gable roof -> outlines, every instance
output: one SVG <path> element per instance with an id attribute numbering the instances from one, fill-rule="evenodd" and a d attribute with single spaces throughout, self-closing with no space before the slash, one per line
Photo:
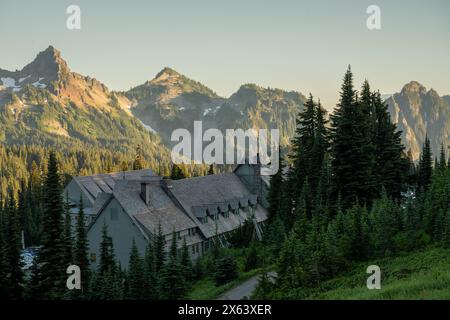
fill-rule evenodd
<path id="1" fill-rule="evenodd" d="M 118 181 L 113 192 L 113 196 L 127 213 L 137 221 L 152 234 L 156 235 L 158 231 L 158 226 L 161 225 L 161 230 L 163 234 L 168 234 L 191 228 L 195 228 L 196 224 L 183 212 L 175 205 L 161 187 L 158 181 L 149 184 L 150 191 L 152 195 L 151 203 L 148 205 L 143 201 L 140 194 L 141 190 L 141 180 L 125 180 L 123 181 Z"/>
<path id="2" fill-rule="evenodd" d="M 197 225 L 206 237 L 212 237 L 218 234 L 233 230 L 245 221 L 246 217 L 243 215 L 238 215 L 230 214 L 228 218 L 220 217 L 217 220 L 211 219 L 209 223 L 201 223 L 198 218 L 202 218 L 208 216 L 213 217 L 219 214 L 238 207 L 243 208 L 247 208 L 251 205 L 256 207 L 257 203 L 257 196 L 251 193 L 235 173 L 225 173 L 223 174 L 211 175 L 180 180 L 170 181 L 168 191 L 176 199 L 178 203 Z M 259 221 L 265 220 L 264 209 L 257 219 Z"/>
<path id="3" fill-rule="evenodd" d="M 87 197 L 93 204 L 95 203 L 98 195 L 102 193 L 107 193 L 112 194 L 114 188 L 117 181 L 124 180 L 140 180 L 146 177 L 154 176 L 152 169 L 143 169 L 141 170 L 137 170 L 131 171 L 110 173 L 104 174 L 100 174 L 88 176 L 83 176 L 73 177 L 74 181 L 78 184 L 83 192 Z"/>

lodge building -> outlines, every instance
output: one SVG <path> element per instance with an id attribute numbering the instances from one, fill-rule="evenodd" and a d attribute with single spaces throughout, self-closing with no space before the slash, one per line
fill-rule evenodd
<path id="1" fill-rule="evenodd" d="M 227 234 L 242 225 L 249 218 L 255 226 L 255 233 L 258 238 L 262 237 L 262 225 L 267 218 L 266 199 L 268 180 L 260 176 L 260 165 L 240 165 L 232 172 L 178 180 L 166 179 L 156 175 L 149 169 L 78 177 L 74 177 L 64 190 L 69 202 L 73 219 L 77 217 L 80 197 L 82 198 L 87 218 L 89 249 L 92 268 L 96 268 L 99 261 L 99 254 L 103 224 L 107 226 L 109 235 L 112 239 L 117 260 L 123 267 L 127 266 L 132 242 L 134 240 L 142 256 L 149 241 L 153 241 L 160 227 L 166 241 L 166 250 L 170 247 L 174 231 L 180 247 L 186 242 L 192 259 L 196 259 L 209 250 L 213 243 L 218 243 L 223 246 L 227 246 Z"/>

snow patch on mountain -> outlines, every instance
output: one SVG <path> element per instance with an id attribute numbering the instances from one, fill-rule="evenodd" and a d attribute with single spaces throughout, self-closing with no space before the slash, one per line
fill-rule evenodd
<path id="1" fill-rule="evenodd" d="M 212 108 L 208 108 L 204 110 L 203 115 L 204 116 L 205 116 L 210 112 L 212 111 Z"/>
<path id="2" fill-rule="evenodd" d="M 0 79 L 3 83 L 3 85 L 7 88 L 12 89 L 13 92 L 17 92 L 21 90 L 22 88 L 20 85 L 16 84 L 16 80 L 14 78 L 8 77 L 2 77 Z M 47 87 L 47 85 L 39 82 L 46 78 L 42 77 L 39 80 L 31 84 L 35 87 L 42 89 Z M 28 75 L 30 76 L 24 77 L 19 79 L 18 83 L 20 83 L 32 76 Z"/>
<path id="3" fill-rule="evenodd" d="M 31 77 L 31 75 L 28 75 L 28 76 L 20 78 L 18 82 L 19 83 L 21 83 L 25 80 Z"/>
<path id="4" fill-rule="evenodd" d="M 44 77 L 40 77 L 39 80 L 31 84 L 35 87 L 38 88 L 45 88 L 48 86 L 45 84 L 39 82 L 44 79 L 45 79 Z"/>
<path id="5" fill-rule="evenodd" d="M 16 83 L 15 85 L 16 80 L 10 77 L 2 77 L 0 79 L 3 83 L 4 86 L 8 88 L 17 88 Z"/>

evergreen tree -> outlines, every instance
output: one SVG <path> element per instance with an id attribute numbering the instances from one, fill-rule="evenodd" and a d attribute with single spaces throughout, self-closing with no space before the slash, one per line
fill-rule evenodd
<path id="1" fill-rule="evenodd" d="M 269 224 L 277 216 L 281 208 L 283 179 L 283 170 L 281 166 L 280 167 L 276 174 L 272 175 L 270 178 L 270 185 L 267 196 L 267 200 L 269 205 L 268 210 L 268 214 Z M 281 152 L 279 152 L 280 165 L 282 163 Z"/>
<path id="2" fill-rule="evenodd" d="M 164 265 L 165 261 L 165 241 L 164 236 L 162 233 L 161 224 L 159 224 L 158 227 L 158 231 L 155 242 L 154 246 L 155 254 L 154 252 L 155 260 L 155 274 L 158 275 Z"/>
<path id="3" fill-rule="evenodd" d="M 313 146 L 311 152 L 311 160 L 310 169 L 308 174 L 309 180 L 313 194 L 316 193 L 317 188 L 322 174 L 322 170 L 324 166 L 324 161 L 326 160 L 326 156 L 329 146 L 329 131 L 327 127 L 328 123 L 326 119 L 326 111 L 322 107 L 319 101 L 315 111 L 315 126 L 314 124 L 315 129 Z"/>
<path id="4" fill-rule="evenodd" d="M 64 207 L 62 199 L 62 191 L 55 152 L 50 152 L 47 170 L 47 176 L 44 184 L 43 201 L 43 220 L 42 247 L 39 251 L 37 259 L 35 260 L 36 266 L 32 282 L 35 286 L 32 288 L 33 296 L 38 299 L 54 299 L 60 297 L 65 289 L 65 284 L 66 276 L 65 272 L 67 267 L 64 260 L 64 249 L 61 236 L 63 233 L 63 217 Z"/>
<path id="5" fill-rule="evenodd" d="M 172 235 L 172 239 L 169 254 L 169 258 L 177 260 L 178 258 L 177 240 L 177 236 L 175 231 L 173 231 Z"/>
<path id="6" fill-rule="evenodd" d="M 400 198 L 400 196 L 405 178 L 408 173 L 408 164 L 407 160 L 402 158 L 404 148 L 401 141 L 401 132 L 396 130 L 396 125 L 392 123 L 386 104 L 382 100 L 379 92 L 372 96 L 375 112 L 375 134 L 374 138 L 375 148 L 375 176 L 377 180 L 376 190 L 380 190 L 384 187 L 388 195 L 394 198 Z"/>
<path id="7" fill-rule="evenodd" d="M 183 169 L 178 165 L 177 164 L 173 164 L 172 169 L 170 175 L 170 179 L 174 180 L 185 179 L 186 177 L 186 175 Z"/>
<path id="8" fill-rule="evenodd" d="M 128 282 L 128 298 L 132 300 L 140 300 L 144 298 L 144 288 L 145 290 L 144 283 L 144 269 L 143 262 L 139 254 L 135 241 L 133 240 L 130 255 L 129 261 L 128 276 L 127 278 Z"/>
<path id="9" fill-rule="evenodd" d="M 315 127 L 316 105 L 311 94 L 310 95 L 304 106 L 304 111 L 300 112 L 297 119 L 297 128 L 293 139 L 292 140 L 292 153 L 290 156 L 293 163 L 293 167 L 289 174 L 292 185 L 291 187 L 292 195 L 291 201 L 297 199 L 301 190 L 303 183 L 311 168 L 312 151 L 315 139 Z"/>
<path id="10" fill-rule="evenodd" d="M 186 298 L 187 292 L 189 285 L 186 274 L 186 270 L 180 262 L 178 258 L 177 249 L 177 244 L 176 235 L 174 231 L 172 238 L 172 241 L 169 253 L 169 260 L 164 266 L 161 271 L 160 294 L 163 299 L 168 299 L 175 300 L 182 299 Z"/>
<path id="11" fill-rule="evenodd" d="M 63 251 L 64 260 L 64 264 L 68 266 L 74 264 L 73 257 L 73 245 L 72 226 L 72 222 L 68 200 L 68 194 L 66 194 L 64 206 L 64 232 L 62 236 L 62 242 L 64 253 Z"/>
<path id="12" fill-rule="evenodd" d="M 140 170 L 145 168 L 145 166 L 142 152 L 141 147 L 139 144 L 136 151 L 136 155 L 133 164 L 133 170 Z"/>
<path id="13" fill-rule="evenodd" d="M 430 144 L 430 140 L 426 136 L 419 164 L 419 187 L 424 190 L 427 190 L 429 185 L 431 181 L 432 171 L 432 156 Z"/>
<path id="14" fill-rule="evenodd" d="M 249 250 L 246 257 L 244 269 L 245 271 L 249 271 L 257 267 L 259 263 L 258 250 L 255 241 L 251 241 L 253 242 L 250 245 Z"/>
<path id="15" fill-rule="evenodd" d="M 447 165 L 446 161 L 446 157 L 445 152 L 444 145 L 442 142 L 440 152 L 439 169 L 443 171 L 446 169 Z"/>
<path id="16" fill-rule="evenodd" d="M 14 300 L 22 298 L 23 288 L 23 272 L 22 270 L 23 264 L 21 260 L 21 241 L 20 220 L 17 212 L 16 203 L 12 189 L 10 189 L 7 201 L 5 216 L 7 222 L 5 230 L 5 239 L 7 239 L 6 245 L 7 277 L 3 280 L 7 285 L 9 298 Z"/>
<path id="17" fill-rule="evenodd" d="M 215 264 L 215 269 L 214 276 L 215 282 L 217 286 L 222 285 L 232 280 L 236 279 L 238 275 L 238 271 L 236 262 L 233 256 L 229 255 L 225 255 L 224 257 L 218 259 Z"/>
<path id="18" fill-rule="evenodd" d="M 417 188 L 418 182 L 418 171 L 414 162 L 411 149 L 409 149 L 407 153 L 406 164 L 407 169 L 406 170 L 406 182 L 409 187 L 413 189 Z"/>
<path id="19" fill-rule="evenodd" d="M 88 248 L 88 244 L 86 228 L 86 220 L 85 218 L 83 200 L 80 195 L 79 210 L 77 218 L 76 231 L 76 241 L 74 253 L 74 260 L 76 265 L 80 267 L 81 272 L 81 276 L 82 290 L 86 293 L 88 290 L 90 269 L 89 268 Z"/>
<path id="20" fill-rule="evenodd" d="M 188 281 L 192 280 L 193 270 L 192 262 L 190 257 L 188 248 L 186 242 L 186 238 L 183 238 L 183 242 L 181 252 L 180 259 L 180 263 L 184 269 L 185 271 L 185 277 L 187 281 Z"/>
<path id="21" fill-rule="evenodd" d="M 144 262 L 144 273 L 145 273 L 144 277 L 145 281 L 144 286 L 144 297 L 150 300 L 154 300 L 158 298 L 158 295 L 156 291 L 157 285 L 155 269 L 155 254 L 154 249 L 151 242 L 148 243 L 145 253 Z"/>
<path id="22" fill-rule="evenodd" d="M 116 266 L 114 250 L 112 239 L 108 234 L 107 224 L 104 224 L 102 228 L 102 240 L 100 244 L 100 259 L 98 269 L 99 275 L 102 276 L 108 272 L 115 274 L 116 272 Z"/>
<path id="23" fill-rule="evenodd" d="M 369 124 L 371 117 L 366 111 L 370 108 L 364 104 L 367 103 L 369 91 L 368 84 L 363 87 L 364 98 L 359 103 L 357 99 L 357 94 L 353 86 L 353 75 L 349 67 L 344 77 L 344 81 L 340 93 L 340 101 L 332 117 L 332 166 L 334 189 L 334 196 L 341 194 L 344 207 L 348 207 L 358 199 L 363 202 L 370 202 L 374 188 L 372 172 L 373 162 L 373 155 L 370 151 L 372 148 L 371 141 L 372 137 Z"/>
<path id="24" fill-rule="evenodd" d="M 208 173 L 206 174 L 210 175 L 214 175 L 215 173 L 214 164 L 210 164 L 208 171 Z"/>

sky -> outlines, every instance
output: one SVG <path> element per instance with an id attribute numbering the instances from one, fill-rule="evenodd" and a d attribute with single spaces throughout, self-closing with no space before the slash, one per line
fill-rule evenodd
<path id="1" fill-rule="evenodd" d="M 338 101 L 338 94 L 344 73 L 350 64 L 355 75 L 355 84 L 359 87 L 366 78 L 374 89 L 378 89 L 383 93 L 399 92 L 403 85 L 412 80 L 420 81 L 427 89 L 432 87 L 441 95 L 450 94 L 450 0 L 317 0 L 313 1 L 263 0 L 129 0 L 125 1 L 109 0 L 0 0 L 0 68 L 11 70 L 20 69 L 51 44 L 58 49 L 73 71 L 94 77 L 115 90 L 125 90 L 151 79 L 163 68 L 167 66 L 206 85 L 226 98 L 245 83 L 255 83 L 262 86 L 298 91 L 318 97 L 327 108 L 332 109 Z M 67 7 L 73 3 L 81 8 L 81 30 L 70 30 L 66 27 Z M 369 15 L 365 12 L 369 5 L 378 5 L 381 11 L 381 30 L 369 30 L 365 24 Z"/>

